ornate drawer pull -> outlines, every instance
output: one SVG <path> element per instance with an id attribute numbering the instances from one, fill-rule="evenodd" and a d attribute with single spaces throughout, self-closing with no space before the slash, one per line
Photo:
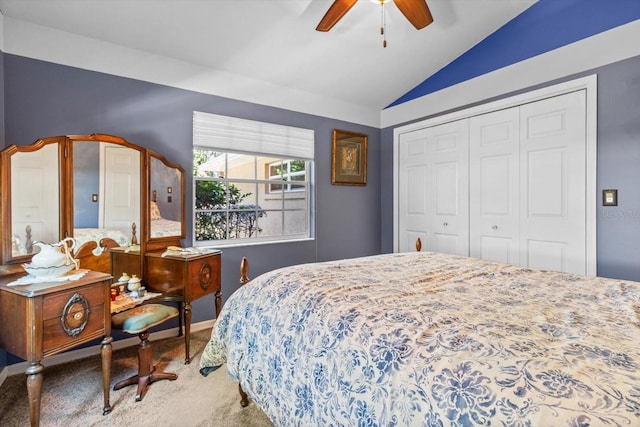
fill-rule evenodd
<path id="1" fill-rule="evenodd" d="M 74 293 L 64 306 L 60 320 L 63 331 L 69 336 L 75 338 L 84 330 L 87 324 L 90 311 L 89 307 L 89 303 L 85 297 L 78 293 Z"/>
<path id="2" fill-rule="evenodd" d="M 201 266 L 199 274 L 199 284 L 202 289 L 205 290 L 211 285 L 212 269 L 208 262 L 204 262 Z"/>

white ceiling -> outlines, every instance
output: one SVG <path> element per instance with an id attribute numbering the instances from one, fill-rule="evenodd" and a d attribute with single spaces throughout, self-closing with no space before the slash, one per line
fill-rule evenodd
<path id="1" fill-rule="evenodd" d="M 379 111 L 414 87 L 532 5 L 537 0 L 427 0 L 435 22 L 418 32 L 392 3 L 386 7 L 387 48 L 382 48 L 382 38 L 379 32 L 381 16 L 380 7 L 369 0 L 361 0 L 327 33 L 316 32 L 315 27 L 334 0 L 0 0 L 0 10 L 4 16 L 17 21 L 25 21 L 222 71 L 313 94 L 317 94 Z"/>

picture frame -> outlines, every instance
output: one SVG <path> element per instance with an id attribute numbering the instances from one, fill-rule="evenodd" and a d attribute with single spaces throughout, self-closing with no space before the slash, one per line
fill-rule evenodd
<path id="1" fill-rule="evenodd" d="M 332 185 L 341 185 L 365 186 L 367 177 L 367 163 L 368 135 L 354 132 L 334 129 L 333 132 L 332 157 Z"/>

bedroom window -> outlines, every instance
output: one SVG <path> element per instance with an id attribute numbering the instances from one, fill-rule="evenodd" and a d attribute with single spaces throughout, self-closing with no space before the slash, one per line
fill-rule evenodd
<path id="1" fill-rule="evenodd" d="M 304 239 L 311 237 L 311 172 L 313 164 L 314 135 L 312 130 L 302 129 L 198 112 L 194 112 L 193 169 L 194 202 L 193 211 L 193 246 L 204 246 Z"/>

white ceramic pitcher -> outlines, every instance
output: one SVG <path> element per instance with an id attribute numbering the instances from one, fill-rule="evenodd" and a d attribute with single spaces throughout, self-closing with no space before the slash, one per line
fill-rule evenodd
<path id="1" fill-rule="evenodd" d="M 68 265 L 72 263 L 77 265 L 77 260 L 74 259 L 71 252 L 75 246 L 75 239 L 68 237 L 57 243 L 51 244 L 37 241 L 32 244 L 40 249 L 40 251 L 32 257 L 31 264 L 35 267 L 55 267 L 64 265 Z"/>

